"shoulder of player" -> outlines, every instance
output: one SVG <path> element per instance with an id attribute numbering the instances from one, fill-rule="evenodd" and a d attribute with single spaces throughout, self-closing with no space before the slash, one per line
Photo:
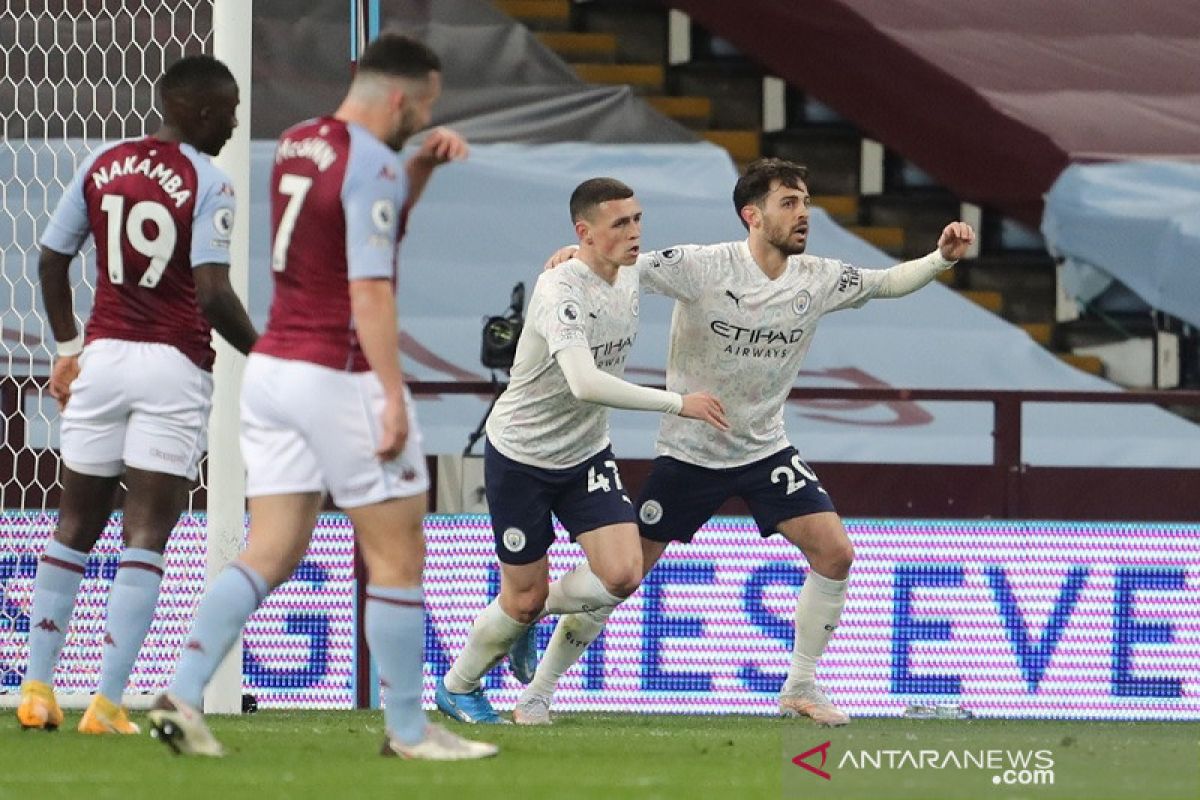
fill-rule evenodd
<path id="1" fill-rule="evenodd" d="M 350 123 L 344 123 L 347 134 L 351 152 L 357 156 L 373 159 L 392 161 L 397 160 L 397 153 L 363 127 Z"/>
<path id="2" fill-rule="evenodd" d="M 346 126 L 349 133 L 349 142 L 345 178 L 347 186 L 355 184 L 380 186 L 385 183 L 395 186 L 398 191 L 404 188 L 405 175 L 396 153 L 385 144 L 364 130 L 353 126 Z"/>
<path id="3" fill-rule="evenodd" d="M 788 263 L 788 270 L 801 274 L 824 273 L 840 273 L 843 269 L 855 267 L 835 258 L 818 256 L 807 254 L 789 256 Z"/>
<path id="4" fill-rule="evenodd" d="M 87 183 L 93 171 L 97 168 L 97 163 L 104 154 L 112 149 L 111 146 L 104 148 L 95 150 L 87 154 L 75 170 L 75 180 L 85 192 Z"/>
<path id="5" fill-rule="evenodd" d="M 280 134 L 279 140 L 290 138 L 302 137 L 312 132 L 323 122 L 330 124 L 344 127 L 345 123 L 331 118 L 321 117 L 311 117 L 291 125 Z"/>
<path id="6" fill-rule="evenodd" d="M 232 195 L 233 191 L 233 182 L 227 171 L 219 165 L 209 156 L 184 143 L 178 145 L 180 154 L 191 164 L 202 187 L 206 184 L 218 187 Z"/>
<path id="7" fill-rule="evenodd" d="M 80 175 L 85 175 L 97 168 L 99 163 L 107 156 L 114 155 L 120 156 L 125 155 L 119 151 L 138 146 L 150 137 L 138 137 L 136 138 L 129 138 L 102 144 L 85 155 L 77 170 Z"/>
<path id="8" fill-rule="evenodd" d="M 543 271 L 539 276 L 530 300 L 531 308 L 535 304 L 541 308 L 558 309 L 565 304 L 574 304 L 578 309 L 591 308 L 590 294 L 587 288 L 589 268 L 581 261 L 571 259 L 550 270 Z"/>
<path id="9" fill-rule="evenodd" d="M 559 295 L 565 292 L 573 294 L 580 293 L 584 285 L 585 272 L 589 271 L 587 265 L 577 259 L 572 258 L 551 269 L 541 271 L 535 284 L 535 292 L 539 291 L 544 294 L 551 293 Z"/>
<path id="10" fill-rule="evenodd" d="M 736 241 L 710 244 L 683 244 L 671 246 L 643 254 L 639 259 L 639 264 L 645 264 L 651 266 L 671 266 L 676 264 L 697 262 L 706 263 L 717 261 L 731 253 L 736 246 Z"/>

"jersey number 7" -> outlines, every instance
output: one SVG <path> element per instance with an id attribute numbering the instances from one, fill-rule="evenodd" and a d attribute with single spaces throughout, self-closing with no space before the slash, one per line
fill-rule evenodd
<path id="1" fill-rule="evenodd" d="M 272 252 L 272 270 L 281 273 L 286 267 L 286 256 L 298 217 L 306 196 L 313 182 L 313 178 L 287 173 L 283 173 L 280 178 L 278 189 L 280 194 L 288 197 L 288 202 L 279 223 Z"/>

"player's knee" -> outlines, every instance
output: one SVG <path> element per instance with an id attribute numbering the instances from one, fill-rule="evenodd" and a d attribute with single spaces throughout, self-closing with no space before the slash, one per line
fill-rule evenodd
<path id="1" fill-rule="evenodd" d="M 600 577 L 606 588 L 611 594 L 624 599 L 632 595 L 639 588 L 642 578 L 642 572 L 638 564 L 629 564 L 609 571 L 606 575 Z"/>
<path id="2" fill-rule="evenodd" d="M 548 593 L 548 587 L 544 585 L 539 585 L 517 592 L 509 594 L 504 604 L 506 613 L 518 622 L 525 624 L 535 621 L 544 609 Z"/>
<path id="3" fill-rule="evenodd" d="M 97 542 L 102 530 L 92 526 L 79 522 L 62 518 L 54 534 L 55 540 L 66 547 L 79 552 L 90 552 Z"/>
<path id="4" fill-rule="evenodd" d="M 302 560 L 303 556 L 303 550 L 298 554 L 268 550 L 264 548 L 251 546 L 240 555 L 238 560 L 259 575 L 265 581 L 272 591 L 290 579 Z"/>
<path id="5" fill-rule="evenodd" d="M 834 574 L 830 576 L 839 579 L 845 579 L 848 575 L 855 556 L 855 552 L 852 544 L 848 540 L 845 543 L 836 547 L 830 555 L 828 568 Z"/>
<path id="6" fill-rule="evenodd" d="M 164 552 L 171 530 L 152 530 L 141 528 L 126 528 L 124 532 L 124 540 L 127 547 L 142 549 L 160 553 Z"/>

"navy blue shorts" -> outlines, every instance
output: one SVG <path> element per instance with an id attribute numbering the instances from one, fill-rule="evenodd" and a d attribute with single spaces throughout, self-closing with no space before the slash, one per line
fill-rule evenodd
<path id="1" fill-rule="evenodd" d="M 636 522 L 633 505 L 622 485 L 611 447 L 606 448 L 585 462 L 567 469 L 545 469 L 523 464 L 506 457 L 486 441 L 484 454 L 485 488 L 494 533 L 497 556 L 504 563 L 518 565 L 533 563 L 544 557 L 554 539 L 551 513 L 557 516 L 573 542 L 581 534 L 609 525 Z"/>
<path id="2" fill-rule="evenodd" d="M 794 447 L 789 447 L 769 457 L 748 465 L 725 469 L 712 469 L 689 464 L 667 456 L 656 458 L 638 503 L 639 528 L 642 538 L 660 542 L 689 542 L 700 527 L 731 497 L 740 497 L 746 501 L 763 538 L 776 533 L 780 523 L 788 519 L 823 512 L 835 512 L 835 507 L 814 473 L 800 458 Z"/>

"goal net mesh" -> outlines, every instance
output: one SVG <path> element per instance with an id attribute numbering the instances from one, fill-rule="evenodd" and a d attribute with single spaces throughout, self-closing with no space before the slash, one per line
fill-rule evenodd
<path id="1" fill-rule="evenodd" d="M 67 183 L 86 154 L 104 141 L 144 135 L 156 129 L 160 119 L 154 85 L 166 66 L 183 56 L 212 51 L 212 0 L 15 0 L 0 7 L 0 39 L 3 43 L 4 70 L 0 77 L 0 126 L 0 174 L 5 175 L 0 201 L 0 248 L 4 249 L 0 301 L 4 370 L 0 378 L 3 432 L 0 449 L 0 693 L 11 693 L 18 687 L 25 664 L 30 605 L 37 560 L 54 525 L 60 490 L 56 406 L 46 388 L 55 342 L 40 303 L 37 281 L 38 239 Z M 91 556 L 55 681 L 61 694 L 94 692 L 102 648 L 105 602 L 120 553 L 119 518 L 114 517 Z M 163 600 L 179 596 L 182 608 L 169 601 L 161 608 L 131 681 L 133 691 L 154 691 L 164 682 L 165 659 L 177 653 L 186 620 L 203 585 L 203 524 L 190 514 L 203 506 L 204 468 L 181 526 L 189 534 L 182 550 L 197 553 L 199 569 L 170 570 L 163 588 Z M 90 242 L 71 267 L 77 316 L 85 320 L 94 292 L 94 249 Z"/>

